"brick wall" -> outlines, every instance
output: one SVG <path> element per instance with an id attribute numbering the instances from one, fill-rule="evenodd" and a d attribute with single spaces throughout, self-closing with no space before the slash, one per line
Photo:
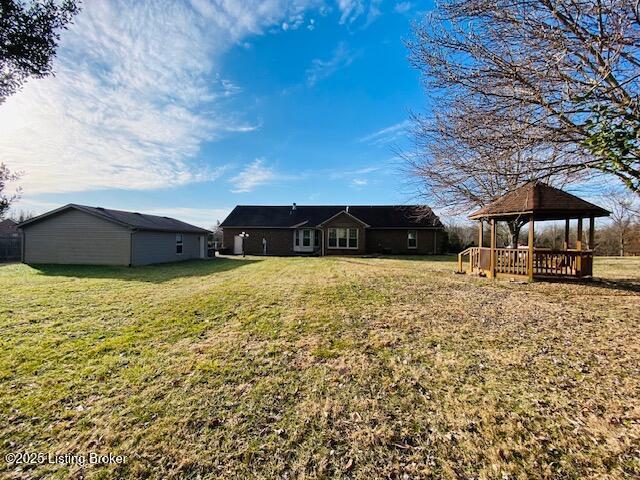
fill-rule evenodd
<path id="1" fill-rule="evenodd" d="M 262 255 L 263 249 L 262 239 L 266 237 L 267 243 L 267 255 L 293 255 L 293 229 L 251 229 L 223 228 L 223 246 L 231 253 L 233 252 L 234 242 L 234 237 L 242 232 L 248 233 L 249 237 L 245 239 L 245 253 L 249 255 Z"/>
<path id="2" fill-rule="evenodd" d="M 366 247 L 367 253 L 411 254 L 416 255 L 421 255 L 439 253 L 443 253 L 446 237 L 446 233 L 442 231 L 430 230 L 417 230 L 417 248 L 413 249 L 409 249 L 407 239 L 408 233 L 408 229 L 369 229 L 367 232 L 367 238 Z"/>
<path id="3" fill-rule="evenodd" d="M 364 227 L 361 223 L 356 221 L 349 215 L 342 213 L 324 225 L 325 247 L 325 255 L 357 255 L 366 253 L 366 241 L 367 233 Z M 339 249 L 329 248 L 328 231 L 329 228 L 358 228 L 358 249 Z"/>
<path id="4" fill-rule="evenodd" d="M 446 232 L 430 230 L 417 230 L 417 249 L 409 249 L 407 243 L 407 229 L 365 229 L 362 225 L 347 215 L 340 215 L 327 224 L 324 229 L 324 235 L 325 255 L 349 255 L 372 254 L 404 254 L 421 255 L 438 253 L 443 254 L 446 242 Z M 233 251 L 234 237 L 243 231 L 250 235 L 245 240 L 245 253 L 249 255 L 262 255 L 262 239 L 267 238 L 267 255 L 295 255 L 293 248 L 294 229 L 251 229 L 223 228 L 223 245 L 231 254 Z M 358 249 L 328 249 L 328 228 L 357 228 L 359 237 Z"/>

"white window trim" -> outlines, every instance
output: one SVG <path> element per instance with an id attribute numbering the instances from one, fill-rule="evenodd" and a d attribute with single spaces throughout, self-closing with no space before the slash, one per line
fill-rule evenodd
<path id="1" fill-rule="evenodd" d="M 314 235 L 312 230 L 310 229 L 302 229 L 302 236 L 300 246 L 303 248 L 312 248 L 314 247 L 313 242 L 314 244 Z M 307 238 L 309 242 L 308 246 L 304 244 L 305 238 L 305 232 L 308 232 L 308 236 Z"/>
<path id="2" fill-rule="evenodd" d="M 359 229 L 352 227 L 332 227 L 327 229 L 327 248 L 333 250 L 346 250 L 344 249 L 353 250 L 359 250 Z M 337 231 L 338 228 L 344 228 L 347 232 L 346 241 L 347 239 L 347 246 L 343 247 L 339 246 L 338 242 Z M 356 247 L 348 247 L 349 241 L 349 230 L 356 230 Z M 330 230 L 336 230 L 336 246 L 331 246 L 329 241 L 330 237 Z"/>
<path id="3" fill-rule="evenodd" d="M 176 236 L 176 255 L 183 255 L 184 251 L 184 235 L 180 233 L 177 233 Z M 181 251 L 179 252 L 177 251 L 177 247 L 180 246 L 181 246 Z M 178 236 L 180 236 L 180 240 L 178 240 Z"/>
<path id="4" fill-rule="evenodd" d="M 418 231 L 414 229 L 409 229 L 411 230 L 407 230 L 407 248 L 413 250 L 417 249 L 418 247 Z M 409 237 L 409 232 L 415 232 L 415 246 L 411 246 L 409 243 L 410 238 Z"/>
<path id="5" fill-rule="evenodd" d="M 302 228 L 293 230 L 293 252 L 304 252 L 308 253 L 313 252 L 315 248 L 314 241 L 314 237 L 321 234 L 313 228 Z M 303 245 L 304 240 L 304 236 L 303 231 L 308 229 L 310 233 L 310 245 L 306 246 Z M 296 246 L 296 238 L 300 239 L 299 240 L 299 244 Z"/>

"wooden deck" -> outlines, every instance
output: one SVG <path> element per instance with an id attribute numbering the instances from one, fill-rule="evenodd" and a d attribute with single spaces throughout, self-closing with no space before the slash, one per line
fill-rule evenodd
<path id="1" fill-rule="evenodd" d="M 505 276 L 510 277 L 551 277 L 580 278 L 592 276 L 593 250 L 571 250 L 553 251 L 549 249 L 533 249 L 533 261 L 531 265 L 529 259 L 530 251 L 526 248 L 493 248 L 493 263 L 492 259 L 492 249 L 488 247 L 472 247 L 465 250 L 458 255 L 458 273 L 472 273 L 481 274 L 491 277 Z M 534 274 L 530 275 L 529 268 L 533 269 Z"/>

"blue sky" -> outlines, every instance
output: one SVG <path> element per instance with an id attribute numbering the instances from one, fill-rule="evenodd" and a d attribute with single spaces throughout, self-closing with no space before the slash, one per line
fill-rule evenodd
<path id="1" fill-rule="evenodd" d="M 427 104 L 416 72 L 409 66 L 403 40 L 410 38 L 410 22 L 432 7 L 430 2 L 363 0 L 232 1 L 214 0 L 127 2 L 96 0 L 86 2 L 72 29 L 64 33 L 55 66 L 56 76 L 32 81 L 0 107 L 0 148 L 2 159 L 11 169 L 23 171 L 23 197 L 15 207 L 39 213 L 69 202 L 171 215 L 206 227 L 221 219 L 237 204 L 401 204 L 415 201 L 392 151 L 405 142 L 409 110 L 423 111 Z"/>

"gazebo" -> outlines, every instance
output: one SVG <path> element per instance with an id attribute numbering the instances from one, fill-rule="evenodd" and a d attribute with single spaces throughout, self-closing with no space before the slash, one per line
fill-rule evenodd
<path id="1" fill-rule="evenodd" d="M 458 255 L 458 272 L 479 274 L 491 278 L 507 277 L 530 280 L 541 277 L 580 278 L 592 276 L 594 237 L 594 218 L 608 216 L 610 212 L 571 194 L 541 182 L 530 182 L 506 194 L 490 204 L 471 214 L 469 218 L 479 222 L 478 247 L 470 247 Z M 563 249 L 535 248 L 534 243 L 535 222 L 565 220 Z M 515 245 L 508 248 L 496 248 L 496 225 L 498 221 L 528 223 L 528 242 L 526 247 Z M 575 246 L 570 245 L 569 233 L 571 220 L 577 220 L 577 235 Z M 490 245 L 485 248 L 483 235 L 485 221 L 490 225 Z M 584 245 L 583 234 L 583 222 L 589 219 L 588 244 Z M 464 260 L 468 255 L 468 263 Z M 468 264 L 468 269 L 462 268 Z"/>

